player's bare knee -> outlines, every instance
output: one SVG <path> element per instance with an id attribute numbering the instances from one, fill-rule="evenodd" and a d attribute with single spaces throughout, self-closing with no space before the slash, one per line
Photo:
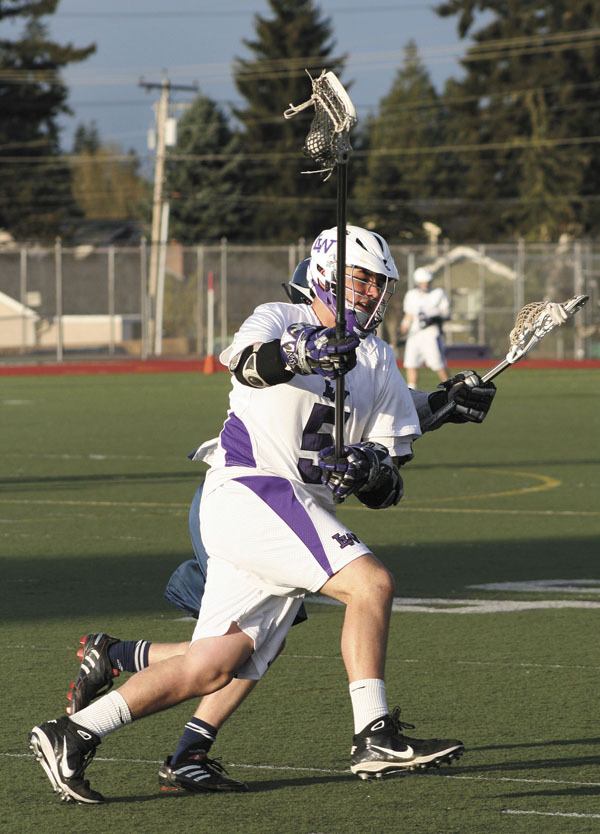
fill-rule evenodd
<path id="1" fill-rule="evenodd" d="M 347 604 L 384 605 L 389 603 L 393 597 L 395 589 L 393 576 L 382 563 L 371 554 L 366 554 L 349 563 L 330 579 L 321 589 L 321 593 Z"/>

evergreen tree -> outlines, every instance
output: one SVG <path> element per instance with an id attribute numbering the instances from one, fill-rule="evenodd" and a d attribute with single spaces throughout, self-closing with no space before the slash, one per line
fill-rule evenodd
<path id="1" fill-rule="evenodd" d="M 139 175 L 139 161 L 133 150 L 126 154 L 115 144 L 102 144 L 96 124 L 92 122 L 89 126 L 82 124 L 77 127 L 73 141 L 72 180 L 73 194 L 79 209 L 86 218 L 95 219 L 146 219 L 149 213 L 150 189 L 149 183 Z"/>
<path id="2" fill-rule="evenodd" d="M 69 164 L 60 156 L 58 116 L 69 112 L 66 102 L 67 90 L 60 78 L 60 71 L 70 63 L 82 61 L 94 51 L 95 47 L 77 48 L 70 44 L 60 45 L 50 40 L 38 17 L 55 12 L 59 0 L 39 0 L 33 3 L 22 0 L 1 0 L 0 5 L 0 20 L 24 18 L 25 29 L 17 40 L 0 39 L 0 176 L 0 227 L 6 228 L 14 237 L 47 239 L 65 231 L 66 226 L 78 213 L 72 196 Z"/>
<path id="3" fill-rule="evenodd" d="M 239 136 L 232 131 L 224 114 L 210 98 L 199 95 L 179 121 L 177 143 L 167 163 L 167 192 L 170 196 L 170 235 L 181 242 L 189 244 L 217 241 L 224 236 L 233 241 L 248 237 L 245 231 L 248 210 L 242 199 L 243 164 L 239 155 L 240 143 Z"/>
<path id="4" fill-rule="evenodd" d="M 79 124 L 75 130 L 73 142 L 73 154 L 94 153 L 98 151 L 100 147 L 100 137 L 96 122 L 92 121 L 89 125 Z"/>
<path id="5" fill-rule="evenodd" d="M 313 167 L 311 162 L 303 158 L 301 152 L 313 113 L 312 108 L 287 121 L 281 116 L 289 103 L 297 104 L 310 98 L 311 89 L 305 68 L 315 77 L 324 69 L 333 69 L 338 75 L 345 59 L 332 57 L 334 46 L 329 19 L 323 19 L 312 0 L 269 0 L 271 16 L 255 15 L 256 39 L 243 41 L 253 55 L 251 59 L 237 59 L 234 68 L 235 84 L 247 103 L 245 107 L 234 111 L 242 127 L 243 151 L 248 157 L 244 181 L 245 198 L 252 211 L 252 223 L 248 234 L 256 240 L 273 241 L 292 241 L 301 236 L 311 238 L 322 228 L 335 225 L 335 175 L 326 183 L 321 183 L 319 175 L 303 175 L 301 171 Z"/>
<path id="6" fill-rule="evenodd" d="M 411 40 L 405 48 L 403 62 L 388 94 L 381 100 L 377 116 L 372 119 L 368 127 L 368 157 L 365 176 L 361 178 L 356 187 L 356 205 L 363 210 L 362 222 L 378 231 L 391 240 L 424 238 L 422 223 L 427 220 L 440 224 L 440 216 L 430 198 L 436 196 L 438 179 L 442 176 L 441 159 L 426 150 L 440 143 L 443 131 L 442 114 L 439 98 L 419 57 L 416 44 Z"/>
<path id="7" fill-rule="evenodd" d="M 447 100 L 453 114 L 457 145 L 489 145 L 490 149 L 462 155 L 465 174 L 463 195 L 472 202 L 467 234 L 478 239 L 520 236 L 541 240 L 556 239 L 564 232 L 576 234 L 598 230 L 600 206 L 592 199 L 600 185 L 600 166 L 591 146 L 585 140 L 600 133 L 600 109 L 595 105 L 600 67 L 600 50 L 586 33 L 600 25 L 600 6 L 591 0 L 523 0 L 498 3 L 493 0 L 448 0 L 436 9 L 442 15 L 457 15 L 460 36 L 473 35 L 474 43 L 462 60 L 466 78 L 452 85 L 453 103 Z"/>

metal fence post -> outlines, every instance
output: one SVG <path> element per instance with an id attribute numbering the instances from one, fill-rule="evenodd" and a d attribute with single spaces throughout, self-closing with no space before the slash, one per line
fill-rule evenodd
<path id="1" fill-rule="evenodd" d="M 443 242 L 444 270 L 444 289 L 449 299 L 452 300 L 452 283 L 451 270 L 448 258 L 448 254 L 450 250 L 450 242 L 446 237 Z M 450 331 L 446 337 L 447 344 L 452 345 L 455 343 L 453 331 Z"/>
<path id="2" fill-rule="evenodd" d="M 26 314 L 27 286 L 27 250 L 25 246 L 20 249 L 20 268 L 19 272 L 20 294 L 20 301 L 23 306 L 21 320 L 22 324 L 21 333 L 21 354 L 26 353 L 27 343 L 27 318 Z"/>
<path id="3" fill-rule="evenodd" d="M 485 245 L 480 245 L 478 248 L 481 258 L 478 264 L 478 273 L 480 296 L 480 308 L 478 316 L 478 342 L 481 346 L 485 344 L 486 336 L 486 313 L 485 306 L 486 300 L 484 271 L 483 266 L 483 260 L 486 254 L 486 250 Z"/>
<path id="4" fill-rule="evenodd" d="M 197 246 L 196 249 L 196 352 L 199 357 L 203 356 L 204 342 L 204 246 Z"/>
<path id="5" fill-rule="evenodd" d="M 228 262 L 227 258 L 228 254 L 227 241 L 227 237 L 221 237 L 220 267 L 220 343 L 219 350 L 222 351 L 225 347 L 227 343 L 228 326 L 227 291 L 228 279 L 227 270 Z"/>
<path id="6" fill-rule="evenodd" d="M 140 317 L 141 321 L 140 336 L 140 351 L 142 360 L 146 360 L 148 356 L 148 286 L 147 282 L 148 274 L 147 242 L 145 236 L 140 239 Z"/>
<path id="7" fill-rule="evenodd" d="M 108 304 L 109 326 L 109 355 L 113 357 L 115 350 L 115 250 L 113 245 L 108 248 L 107 259 L 107 282 Z"/>
<path id="8" fill-rule="evenodd" d="M 515 320 L 520 309 L 524 306 L 525 292 L 525 257 L 526 253 L 524 240 L 519 237 L 517 245 L 517 253 L 516 278 L 514 292 L 513 311 Z"/>
<path id="9" fill-rule="evenodd" d="M 296 253 L 296 247 L 293 243 L 288 246 L 288 281 L 289 281 L 295 269 L 296 264 L 300 261 Z"/>
<path id="10" fill-rule="evenodd" d="M 415 253 L 411 250 L 407 255 L 407 288 L 411 290 L 414 286 L 414 281 L 413 276 L 415 269 Z"/>
<path id="11" fill-rule="evenodd" d="M 56 321 L 56 357 L 58 362 L 62 362 L 64 350 L 63 317 L 62 259 L 62 246 L 60 236 L 55 239 L 55 279 L 56 305 L 55 309 Z"/>
<path id="12" fill-rule="evenodd" d="M 574 258 L 573 295 L 579 295 L 584 294 L 585 282 L 583 268 L 582 245 L 579 240 L 574 243 Z M 574 330 L 574 342 L 573 347 L 575 359 L 581 359 L 585 358 L 585 343 L 582 334 L 583 323 L 585 320 L 582 315 L 581 321 L 576 317 L 573 324 Z"/>

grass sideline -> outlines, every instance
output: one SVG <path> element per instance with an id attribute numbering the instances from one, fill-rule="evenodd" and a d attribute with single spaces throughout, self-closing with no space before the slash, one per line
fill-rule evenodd
<path id="1" fill-rule="evenodd" d="M 190 710 L 190 704 L 140 722 L 103 742 L 89 777 L 113 801 L 99 809 L 60 805 L 27 749 L 27 732 L 33 724 L 61 714 L 67 685 L 77 668 L 74 654 L 80 633 L 103 628 L 126 638 L 184 639 L 192 628 L 161 597 L 169 573 L 189 553 L 186 525 L 187 506 L 204 469 L 185 459 L 194 446 L 219 430 L 226 404 L 227 376 L 182 374 L 15 377 L 2 379 L 0 546 L 3 556 L 2 646 L 5 717 L 0 735 L 3 801 L 0 805 L 0 831 L 17 834 L 42 831 L 155 832 L 176 826 L 226 834 L 348 834 L 413 830 L 432 832 L 584 832 L 598 830 L 600 809 L 597 713 L 600 609 L 566 608 L 480 614 L 394 613 L 388 664 L 388 692 L 420 734 L 460 736 L 469 750 L 459 765 L 436 773 L 364 784 L 348 773 L 351 715 L 338 643 L 341 609 L 310 603 L 310 623 L 292 630 L 285 653 L 238 715 L 221 731 L 215 750 L 232 774 L 252 783 L 249 795 L 174 798 L 157 793 L 156 763 L 170 751 Z M 416 443 L 416 458 L 404 472 L 406 496 L 399 508 L 376 514 L 351 501 L 340 513 L 396 574 L 399 595 L 413 598 L 599 601 L 585 586 L 570 595 L 539 589 L 521 593 L 470 588 L 488 583 L 559 579 L 599 579 L 600 479 L 597 371 L 530 370 L 502 375 L 494 409 L 484 426 L 448 426 Z"/>

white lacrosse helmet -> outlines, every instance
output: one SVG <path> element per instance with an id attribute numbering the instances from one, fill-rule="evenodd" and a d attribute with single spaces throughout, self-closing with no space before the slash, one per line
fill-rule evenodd
<path id="1" fill-rule="evenodd" d="M 423 267 L 419 267 L 413 271 L 413 279 L 415 283 L 430 283 L 433 279 L 433 274 L 427 269 Z"/>
<path id="2" fill-rule="evenodd" d="M 387 304 L 394 291 L 399 275 L 388 245 L 384 238 L 379 234 L 357 226 L 346 225 L 346 269 L 360 268 L 376 275 L 379 294 L 375 299 L 371 299 L 370 309 L 361 309 L 357 299 L 364 296 L 354 284 L 363 283 L 352 275 L 352 299 L 346 298 L 345 311 L 347 331 L 362 337 L 375 330 L 383 319 Z M 310 262 L 308 268 L 308 282 L 315 294 L 335 316 L 336 310 L 337 247 L 337 227 L 323 230 L 316 238 L 311 248 Z"/>

